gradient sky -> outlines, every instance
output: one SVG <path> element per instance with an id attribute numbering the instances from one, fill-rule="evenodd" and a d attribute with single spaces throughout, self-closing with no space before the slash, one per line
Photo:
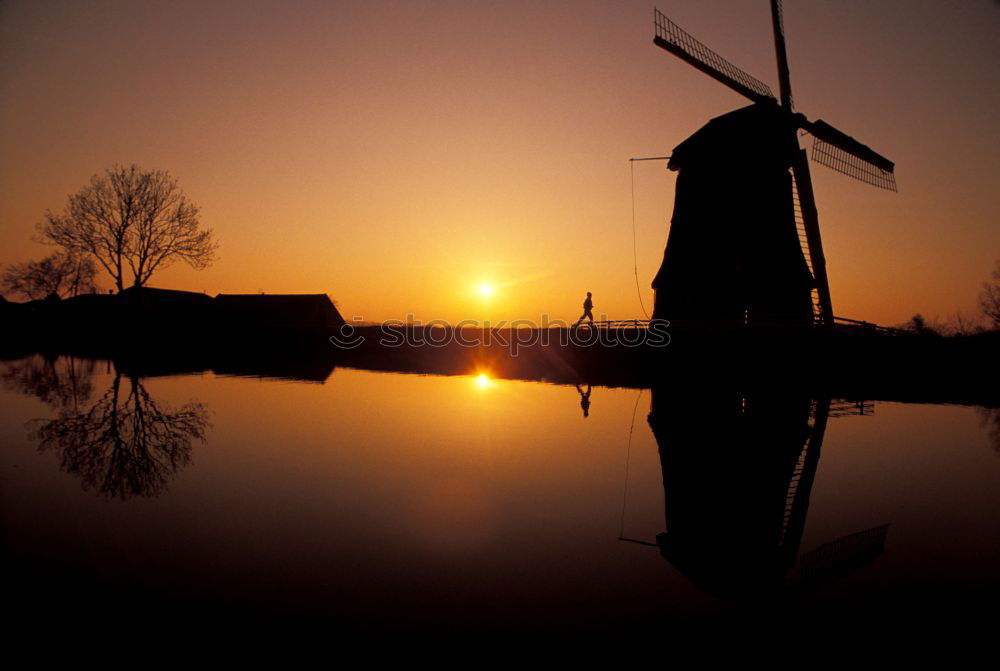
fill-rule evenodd
<path id="1" fill-rule="evenodd" d="M 46 209 L 62 210 L 68 195 L 115 162 L 168 170 L 202 210 L 202 223 L 217 233 L 220 260 L 203 272 L 178 264 L 154 275 L 152 285 L 214 292 L 327 292 L 347 317 L 443 319 L 577 318 L 585 290 L 593 291 L 596 311 L 617 318 L 642 317 L 633 277 L 629 156 L 663 155 L 712 117 L 744 105 L 747 101 L 653 45 L 653 3 L 649 0 L 622 2 L 390 2 L 0 1 L 0 265 L 42 256 L 49 251 L 31 238 Z M 899 194 L 879 191 L 814 164 L 813 174 L 836 314 L 893 324 L 917 312 L 942 319 L 975 313 L 977 294 L 1000 256 L 1000 38 L 1000 4 L 990 0 L 932 1 L 786 0 L 783 8 L 796 109 L 834 124 L 896 162 Z M 689 32 L 777 90 L 767 0 L 659 1 L 659 8 Z M 667 234 L 675 176 L 658 163 L 636 164 L 638 271 L 647 311 Z M 497 287 L 487 300 L 474 291 L 484 281 Z"/>

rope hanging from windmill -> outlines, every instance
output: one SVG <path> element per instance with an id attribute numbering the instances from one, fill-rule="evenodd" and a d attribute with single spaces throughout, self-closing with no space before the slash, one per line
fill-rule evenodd
<path id="1" fill-rule="evenodd" d="M 635 285 L 640 306 L 646 319 L 649 320 L 650 316 L 644 305 L 638 274 L 637 265 L 637 238 L 636 205 L 634 163 L 646 161 L 669 161 L 670 156 L 659 156 L 655 157 L 642 157 L 629 159 L 630 172 L 631 192 L 632 231 L 633 253 L 633 264 Z"/>

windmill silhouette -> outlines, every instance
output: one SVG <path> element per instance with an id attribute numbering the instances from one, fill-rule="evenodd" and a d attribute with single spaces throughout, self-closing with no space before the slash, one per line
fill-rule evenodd
<path id="1" fill-rule="evenodd" d="M 833 325 L 834 316 L 806 151 L 799 146 L 800 131 L 813 136 L 812 160 L 878 188 L 896 191 L 893 162 L 822 120 L 811 121 L 794 110 L 786 52 L 780 0 L 770 0 L 781 100 L 777 100 L 767 85 L 730 63 L 655 10 L 655 44 L 751 100 L 753 104 L 713 119 L 674 149 L 667 167 L 678 172 L 674 209 L 664 260 L 652 284 L 655 291 L 654 318 L 678 321 Z"/>

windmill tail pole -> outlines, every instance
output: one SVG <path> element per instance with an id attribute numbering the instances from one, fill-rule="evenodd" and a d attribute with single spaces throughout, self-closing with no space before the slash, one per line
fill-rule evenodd
<path id="1" fill-rule="evenodd" d="M 833 326 L 834 318 L 825 261 L 819 229 L 818 216 L 811 181 L 806 151 L 801 149 L 793 158 L 793 171 L 798 191 L 804 226 L 820 307 L 820 321 L 823 325 Z"/>
<path id="2" fill-rule="evenodd" d="M 789 72 L 783 27 L 781 0 L 771 0 L 771 10 L 776 53 L 779 82 L 781 104 L 787 111 L 792 111 L 792 98 Z"/>

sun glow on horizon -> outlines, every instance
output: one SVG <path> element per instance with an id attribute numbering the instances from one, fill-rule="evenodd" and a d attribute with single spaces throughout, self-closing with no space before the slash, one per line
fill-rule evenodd
<path id="1" fill-rule="evenodd" d="M 485 373 L 479 373 L 474 379 L 474 383 L 478 389 L 483 390 L 487 389 L 493 386 L 493 381 L 489 375 Z"/>

